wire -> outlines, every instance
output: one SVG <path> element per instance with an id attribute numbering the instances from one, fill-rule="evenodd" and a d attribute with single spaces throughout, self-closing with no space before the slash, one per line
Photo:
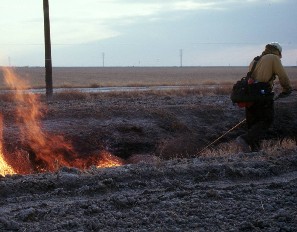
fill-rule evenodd
<path id="1" fill-rule="evenodd" d="M 209 144 L 197 153 L 196 155 L 199 155 L 200 154 L 208 148 L 219 140 L 227 134 L 238 127 L 246 121 L 246 119 L 244 119 L 237 124 L 222 135 L 218 138 Z"/>
<path id="2" fill-rule="evenodd" d="M 217 139 L 210 143 L 201 150 L 194 156 L 196 156 L 200 154 L 215 143 L 227 134 L 232 131 L 238 127 L 246 121 L 246 119 L 244 119 L 241 121 L 233 127 L 219 137 Z M 277 97 L 273 100 L 275 101 L 279 99 L 281 97 Z M 292 91 L 297 91 L 297 89 L 292 89 Z"/>

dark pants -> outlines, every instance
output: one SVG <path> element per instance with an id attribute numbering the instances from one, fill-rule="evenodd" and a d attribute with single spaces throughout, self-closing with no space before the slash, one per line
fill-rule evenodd
<path id="1" fill-rule="evenodd" d="M 248 129 L 246 134 L 242 135 L 242 137 L 250 146 L 252 151 L 259 151 L 261 140 L 266 137 L 265 136 L 269 128 L 272 124 L 274 119 L 274 104 L 273 100 L 270 101 L 258 103 L 254 103 L 251 107 L 247 107 L 246 110 L 246 117 L 247 125 Z"/>

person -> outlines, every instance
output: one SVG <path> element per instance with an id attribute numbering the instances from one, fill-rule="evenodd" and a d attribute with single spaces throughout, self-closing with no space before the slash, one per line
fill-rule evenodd
<path id="1" fill-rule="evenodd" d="M 243 152 L 254 152 L 259 150 L 261 141 L 267 132 L 269 128 L 272 124 L 274 119 L 274 100 L 267 100 L 262 102 L 255 102 L 250 106 L 245 108 L 246 120 L 247 125 L 247 129 L 246 133 L 236 138 L 237 143 Z M 280 44 L 276 42 L 273 42 L 266 45 L 265 48 L 260 57 L 260 59 L 256 65 L 254 70 L 252 76 L 256 81 L 261 82 L 268 82 L 271 86 L 271 90 L 273 87 L 273 83 L 277 75 L 279 80 L 282 90 L 278 97 L 285 97 L 289 96 L 292 91 L 292 89 L 289 78 L 281 62 L 282 54 L 282 48 Z M 255 61 L 253 60 L 249 66 L 250 72 Z"/>

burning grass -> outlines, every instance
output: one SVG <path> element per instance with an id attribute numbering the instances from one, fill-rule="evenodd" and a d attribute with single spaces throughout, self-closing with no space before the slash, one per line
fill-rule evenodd
<path id="1" fill-rule="evenodd" d="M 29 87 L 28 83 L 22 79 L 10 69 L 5 68 L 3 71 L 6 83 L 9 88 L 15 90 L 15 94 L 11 95 L 11 99 L 15 105 L 15 120 L 20 132 L 19 134 L 19 138 L 23 147 L 24 151 L 17 150 L 11 154 L 6 154 L 3 145 L 3 135 L 2 137 L 3 126 L 2 119 L 0 125 L 1 132 L 0 137 L 1 141 L 0 152 L 0 174 L 4 175 L 7 174 L 18 173 L 25 174 L 37 172 L 56 171 L 60 166 L 73 167 L 83 169 L 94 165 L 99 167 L 103 166 L 105 167 L 123 164 L 121 160 L 115 158 L 112 154 L 106 153 L 90 155 L 86 158 L 82 158 L 77 154 L 70 141 L 65 140 L 63 135 L 50 134 L 42 130 L 41 125 L 41 119 L 46 108 L 41 102 L 38 95 L 34 94 L 23 94 L 22 90 L 30 88 Z M 22 159 L 22 163 L 17 162 Z"/>
<path id="2" fill-rule="evenodd" d="M 0 116 L 0 175 L 4 176 L 8 174 L 14 174 L 16 173 L 14 169 L 11 165 L 9 165 L 6 159 L 6 158 L 3 153 L 3 142 L 2 144 L 3 138 L 3 119 L 1 115 Z"/>
<path id="3" fill-rule="evenodd" d="M 21 142 L 14 151 L 7 151 L 7 144 L 1 139 L 2 143 L 0 152 L 0 175 L 16 173 L 24 174 L 31 173 L 51 171 L 55 171 L 63 166 L 84 169 L 91 167 L 107 167 L 125 164 L 125 161 L 102 149 L 97 152 L 82 157 L 73 146 L 73 141 L 62 134 L 50 133 L 42 129 L 41 124 L 42 118 L 46 115 L 47 107 L 43 102 L 51 104 L 61 101 L 70 102 L 70 104 L 79 103 L 80 105 L 89 104 L 93 107 L 97 107 L 98 99 L 106 106 L 110 102 L 116 103 L 116 107 L 121 109 L 124 112 L 114 111 L 124 115 L 126 108 L 125 102 L 134 102 L 135 113 L 139 108 L 136 107 L 147 101 L 147 99 L 163 99 L 168 105 L 168 100 L 176 98 L 180 100 L 182 96 L 206 96 L 229 95 L 232 86 L 231 82 L 226 81 L 222 84 L 216 80 L 200 82 L 201 86 L 168 90 L 135 91 L 98 93 L 83 93 L 78 91 L 70 90 L 61 93 L 55 94 L 51 100 L 46 100 L 44 95 L 22 93 L 23 90 L 30 88 L 29 83 L 12 70 L 6 69 L 1 71 L 4 75 L 7 87 L 15 90 L 13 94 L 1 94 L 0 99 L 15 108 L 13 116 L 9 118 L 12 122 L 14 118 L 20 132 L 16 140 Z M 145 110 L 150 117 L 155 117 L 162 122 L 162 129 L 174 132 L 180 132 L 181 139 L 177 140 L 172 139 L 166 140 L 160 149 L 160 158 L 169 159 L 179 157 L 188 157 L 192 156 L 200 145 L 208 141 L 200 141 L 199 138 L 193 138 L 193 134 L 187 124 L 183 122 L 176 112 L 166 108 L 162 109 L 158 108 L 140 108 Z M 203 153 L 204 156 L 226 156 L 239 152 L 229 145 L 221 145 L 215 150 L 208 150 Z M 209 114 L 216 114 L 220 115 L 224 112 L 211 110 L 207 103 L 204 114 L 205 119 L 213 117 Z M 190 103 L 187 102 L 182 106 L 195 109 L 195 100 Z M 89 114 L 93 117 L 95 113 L 101 116 L 95 119 L 100 118 L 104 113 L 98 109 Z M 120 133 L 132 134 L 131 129 L 125 131 L 125 127 L 117 132 Z M 78 114 L 84 113 L 86 107 L 80 110 Z M 175 82 L 179 84 L 191 83 L 186 81 L 184 82 Z M 4 120 L 8 118 L 9 114 L 4 114 Z M 184 138 L 189 135 L 189 139 Z M 169 104 L 175 104 L 173 101 Z M 201 142 L 197 145 L 197 141 Z"/>

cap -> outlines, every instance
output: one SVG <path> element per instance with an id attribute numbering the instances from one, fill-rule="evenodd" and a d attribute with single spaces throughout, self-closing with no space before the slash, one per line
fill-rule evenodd
<path id="1" fill-rule="evenodd" d="M 282 49 L 281 45 L 277 42 L 272 42 L 268 44 L 274 47 L 281 53 L 282 53 Z"/>

